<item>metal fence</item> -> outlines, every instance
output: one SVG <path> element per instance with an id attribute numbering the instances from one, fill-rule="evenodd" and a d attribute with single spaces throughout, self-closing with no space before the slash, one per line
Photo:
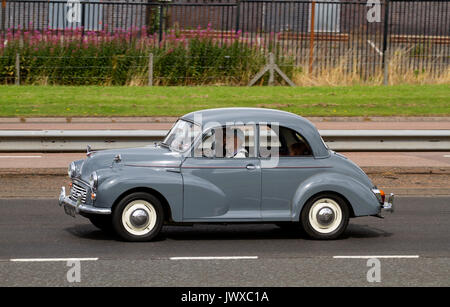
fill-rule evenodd
<path id="1" fill-rule="evenodd" d="M 314 1 L 284 0 L 271 1 L 265 0 L 216 0 L 132 1 L 110 1 L 92 0 L 79 2 L 79 14 L 75 20 L 68 21 L 69 10 L 76 7 L 77 2 L 37 0 L 3 0 L 0 15 L 0 32 L 3 36 L 18 31 L 50 31 L 62 32 L 64 40 L 68 29 L 82 28 L 82 34 L 136 30 L 140 36 L 150 35 L 159 43 L 172 28 L 189 36 L 189 30 L 200 28 L 211 28 L 217 41 L 223 41 L 236 34 L 245 43 L 260 46 L 263 52 L 273 52 L 278 56 L 293 56 L 295 64 L 311 74 L 317 74 L 342 64 L 349 70 L 355 70 L 365 78 L 369 78 L 387 69 L 387 62 L 396 59 L 395 68 L 398 72 L 411 71 L 428 71 L 436 75 L 449 69 L 450 57 L 450 0 L 413 1 L 409 0 L 386 0 L 342 1 L 336 0 Z"/>

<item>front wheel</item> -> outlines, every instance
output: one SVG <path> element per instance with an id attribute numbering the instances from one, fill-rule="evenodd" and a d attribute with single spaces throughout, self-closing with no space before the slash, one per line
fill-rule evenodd
<path id="1" fill-rule="evenodd" d="M 309 237 L 316 239 L 335 239 L 342 235 L 342 233 L 346 230 L 349 220 L 349 209 L 343 198 L 333 194 L 323 194 L 310 199 L 305 205 L 301 214 L 301 223 L 304 230 Z"/>
<path id="2" fill-rule="evenodd" d="M 160 201 L 157 198 L 150 194 L 141 192 L 133 193 L 123 198 L 114 209 L 113 214 L 113 227 L 119 236 L 128 241 L 149 241 L 155 238 L 159 233 L 162 227 L 164 219 L 164 211 Z"/>

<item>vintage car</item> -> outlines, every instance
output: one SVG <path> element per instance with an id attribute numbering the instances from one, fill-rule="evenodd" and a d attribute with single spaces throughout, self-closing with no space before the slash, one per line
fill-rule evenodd
<path id="1" fill-rule="evenodd" d="M 385 193 L 376 187 L 362 170 L 347 158 L 329 149 L 313 124 L 303 117 L 284 111 L 255 108 L 222 108 L 193 112 L 179 118 L 162 142 L 138 148 L 91 151 L 88 145 L 87 159 L 75 161 L 70 164 L 68 171 L 71 182 L 70 195 L 66 194 L 63 186 L 59 198 L 59 204 L 64 207 L 66 213 L 74 217 L 78 214 L 87 218 L 100 229 L 114 231 L 124 239 L 130 241 L 148 241 L 158 235 L 163 225 L 191 225 L 195 223 L 271 223 L 297 231 L 301 231 L 314 239 L 335 239 L 344 233 L 350 218 L 364 216 L 382 217 L 381 211 L 393 211 L 394 194 L 385 199 Z"/>

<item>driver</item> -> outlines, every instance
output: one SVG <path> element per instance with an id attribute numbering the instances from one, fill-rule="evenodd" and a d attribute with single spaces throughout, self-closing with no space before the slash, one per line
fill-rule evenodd
<path id="1" fill-rule="evenodd" d="M 233 129 L 227 128 L 225 131 L 224 137 L 225 153 L 225 157 L 230 158 L 244 158 L 248 157 L 248 153 L 244 146 L 245 138 L 244 134 L 240 128 Z"/>

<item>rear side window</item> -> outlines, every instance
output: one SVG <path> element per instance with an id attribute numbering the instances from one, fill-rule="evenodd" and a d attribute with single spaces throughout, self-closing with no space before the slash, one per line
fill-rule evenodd
<path id="1" fill-rule="evenodd" d="M 264 158 L 275 157 L 275 156 L 282 157 L 308 156 L 312 156 L 312 151 L 308 143 L 301 134 L 294 130 L 281 126 L 270 125 L 261 125 L 259 130 L 260 134 L 260 149 L 260 156 Z"/>

